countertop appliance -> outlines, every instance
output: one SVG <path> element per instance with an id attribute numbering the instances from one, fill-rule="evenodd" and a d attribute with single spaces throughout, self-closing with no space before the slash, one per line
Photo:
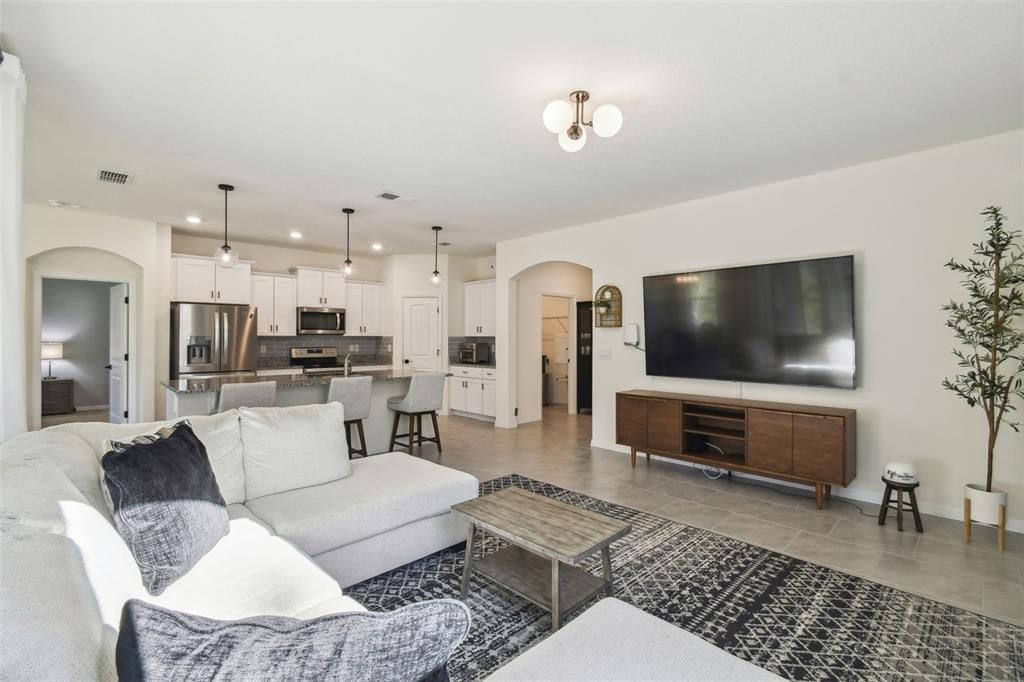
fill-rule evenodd
<path id="1" fill-rule="evenodd" d="M 304 374 L 321 374 L 344 373 L 344 368 L 338 364 L 338 348 L 328 347 L 292 347 L 290 351 L 291 366 L 301 367 Z"/>
<path id="2" fill-rule="evenodd" d="M 465 364 L 487 364 L 491 362 L 490 344 L 485 342 L 462 342 L 459 348 L 459 362 Z"/>
<path id="3" fill-rule="evenodd" d="M 254 374 L 257 367 L 257 307 L 245 305 L 182 303 L 171 303 L 170 378 L 176 379 L 182 376 L 235 374 Z"/>
<path id="4" fill-rule="evenodd" d="M 297 335 L 345 335 L 346 312 L 344 308 L 315 307 L 297 307 Z"/>

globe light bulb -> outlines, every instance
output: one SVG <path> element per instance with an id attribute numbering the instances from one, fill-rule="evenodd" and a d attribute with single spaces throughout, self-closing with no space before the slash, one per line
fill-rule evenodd
<path id="1" fill-rule="evenodd" d="M 549 132 L 557 134 L 563 132 L 572 124 L 574 117 L 574 110 L 572 105 L 566 100 L 556 100 L 549 103 L 545 108 L 543 114 L 543 122 L 545 127 Z"/>
<path id="2" fill-rule="evenodd" d="M 443 278 L 439 271 L 434 270 L 431 274 L 429 281 L 430 285 L 435 288 L 440 287 L 443 282 Z"/>
<path id="3" fill-rule="evenodd" d="M 221 267 L 228 268 L 232 268 L 237 263 L 238 257 L 237 252 L 228 245 L 224 244 L 217 249 L 214 256 L 217 262 Z"/>
<path id="4" fill-rule="evenodd" d="M 614 136 L 621 128 L 623 121 L 623 117 L 621 111 L 615 106 L 608 103 L 597 108 L 593 115 L 592 122 L 594 133 L 600 137 L 605 138 Z"/>
<path id="5" fill-rule="evenodd" d="M 350 260 L 346 260 L 342 266 L 342 274 L 346 279 L 355 277 L 357 273 L 357 266 Z"/>
<path id="6" fill-rule="evenodd" d="M 566 131 L 559 134 L 558 139 L 560 145 L 563 150 L 571 153 L 576 152 L 583 148 L 586 142 L 587 132 L 581 125 L 579 138 L 575 140 L 571 139 Z"/>

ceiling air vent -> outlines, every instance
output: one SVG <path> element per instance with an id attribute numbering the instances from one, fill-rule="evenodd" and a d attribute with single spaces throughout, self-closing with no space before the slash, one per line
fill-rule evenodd
<path id="1" fill-rule="evenodd" d="M 97 171 L 97 181 L 119 185 L 127 185 L 132 183 L 133 176 L 123 172 L 101 169 Z"/>
<path id="2" fill-rule="evenodd" d="M 389 201 L 393 201 L 400 198 L 400 196 L 394 193 L 388 192 L 384 192 L 380 194 L 379 193 L 378 198 Z"/>

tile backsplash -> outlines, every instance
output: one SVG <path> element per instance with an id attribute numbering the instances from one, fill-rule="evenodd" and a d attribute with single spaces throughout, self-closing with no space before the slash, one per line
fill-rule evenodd
<path id="1" fill-rule="evenodd" d="M 450 364 L 458 364 L 459 360 L 459 347 L 464 342 L 470 342 L 487 343 L 490 345 L 491 363 L 489 364 L 494 364 L 495 350 L 495 337 L 491 336 L 470 337 L 464 336 L 450 336 L 448 340 L 448 352 Z"/>
<path id="2" fill-rule="evenodd" d="M 333 347 L 338 349 L 339 360 L 349 353 L 353 354 L 351 360 L 354 365 L 392 365 L 392 344 L 393 340 L 391 336 L 368 337 L 324 336 L 299 336 L 285 337 L 259 337 L 257 342 L 258 350 L 258 368 L 267 369 L 288 367 L 291 363 L 289 350 L 293 347 Z"/>

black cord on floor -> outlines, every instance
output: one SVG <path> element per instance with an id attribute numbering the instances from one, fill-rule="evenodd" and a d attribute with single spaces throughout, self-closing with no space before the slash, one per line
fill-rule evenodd
<path id="1" fill-rule="evenodd" d="M 816 498 L 797 492 L 792 492 L 781 489 L 775 486 L 758 482 L 745 478 L 741 479 L 730 476 L 730 480 L 736 483 L 756 487 L 764 488 L 785 496 L 811 500 Z M 854 507 L 858 511 L 860 515 L 870 518 L 876 518 L 875 514 L 868 513 L 856 503 L 846 500 L 832 497 L 831 502 L 837 502 Z M 719 478 L 715 476 L 713 480 Z"/>

